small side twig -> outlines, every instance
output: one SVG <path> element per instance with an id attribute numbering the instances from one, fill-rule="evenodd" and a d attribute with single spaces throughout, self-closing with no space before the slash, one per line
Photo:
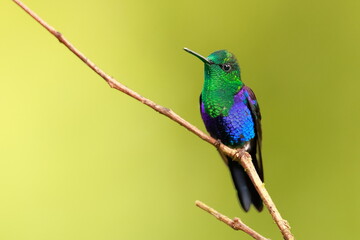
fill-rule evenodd
<path id="1" fill-rule="evenodd" d="M 260 240 L 268 240 L 270 239 L 264 237 L 254 230 L 241 221 L 239 218 L 234 218 L 233 220 L 226 216 L 220 213 L 214 209 L 210 207 L 204 203 L 200 201 L 196 201 L 195 203 L 197 207 L 198 207 L 209 213 L 219 220 L 226 224 L 235 230 L 240 230 L 246 233 L 255 239 Z"/>
<path id="2" fill-rule="evenodd" d="M 205 141 L 211 144 L 226 155 L 231 157 L 235 160 L 240 162 L 245 169 L 255 186 L 269 211 L 280 230 L 285 240 L 291 240 L 295 239 L 290 230 L 290 227 L 286 220 L 283 219 L 280 214 L 271 198 L 260 179 L 253 165 L 250 155 L 245 153 L 240 156 L 238 151 L 230 148 L 219 142 L 215 139 L 206 134 L 182 118 L 170 109 L 164 107 L 157 104 L 151 100 L 144 97 L 114 79 L 99 68 L 82 53 L 76 48 L 59 32 L 54 28 L 48 24 L 29 8 L 19 0 L 12 0 L 34 19 L 46 29 L 80 59 L 89 67 L 105 80 L 109 85 L 109 86 L 118 90 L 141 102 L 151 108 L 176 122 L 190 131 Z"/>

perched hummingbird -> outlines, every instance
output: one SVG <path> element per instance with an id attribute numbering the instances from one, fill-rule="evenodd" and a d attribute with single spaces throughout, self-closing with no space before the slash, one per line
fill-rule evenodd
<path id="1" fill-rule="evenodd" d="M 264 180 L 261 151 L 261 142 L 262 138 L 261 123 L 261 117 L 258 103 L 252 90 L 242 82 L 240 74 L 240 68 L 234 55 L 226 50 L 220 50 L 213 53 L 206 58 L 190 49 L 184 48 L 184 50 L 200 59 L 205 65 L 205 78 L 203 88 L 200 97 L 200 109 L 201 115 L 207 130 L 213 138 L 220 140 L 224 144 L 235 149 L 244 149 L 251 155 L 253 163 L 262 181 Z M 252 203 L 260 212 L 264 205 L 260 197 L 243 167 L 237 162 L 226 156 L 220 152 L 220 155 L 228 166 L 241 204 L 244 210 L 248 211 Z"/>

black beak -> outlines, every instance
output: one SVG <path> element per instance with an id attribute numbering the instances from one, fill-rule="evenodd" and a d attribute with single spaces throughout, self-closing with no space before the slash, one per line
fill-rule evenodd
<path id="1" fill-rule="evenodd" d="M 201 55 L 187 48 L 184 48 L 184 50 L 200 59 L 202 61 L 206 64 L 212 64 L 214 63 Z"/>

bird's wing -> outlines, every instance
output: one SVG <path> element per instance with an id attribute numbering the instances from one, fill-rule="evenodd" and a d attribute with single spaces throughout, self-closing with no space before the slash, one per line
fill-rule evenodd
<path id="1" fill-rule="evenodd" d="M 249 87 L 245 86 L 244 87 L 248 94 L 247 95 L 248 105 L 251 111 L 252 116 L 255 124 L 255 133 L 256 135 L 254 139 L 250 141 L 251 148 L 249 153 L 253 156 L 257 156 L 256 157 L 253 162 L 261 180 L 264 181 L 263 169 L 262 160 L 261 148 L 262 140 L 261 117 L 259 105 L 256 99 L 256 97 L 254 93 Z"/>

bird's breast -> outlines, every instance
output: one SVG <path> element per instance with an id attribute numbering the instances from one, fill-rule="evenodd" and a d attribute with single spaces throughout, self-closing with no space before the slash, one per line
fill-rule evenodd
<path id="1" fill-rule="evenodd" d="M 234 102 L 228 112 L 227 116 L 222 115 L 215 117 L 211 117 L 206 111 L 203 101 L 200 108 L 202 117 L 206 127 L 211 136 L 217 139 L 220 139 L 224 144 L 235 147 L 241 147 L 250 140 L 255 137 L 254 124 L 250 109 L 249 109 L 246 96 L 240 92 L 234 98 Z"/>

